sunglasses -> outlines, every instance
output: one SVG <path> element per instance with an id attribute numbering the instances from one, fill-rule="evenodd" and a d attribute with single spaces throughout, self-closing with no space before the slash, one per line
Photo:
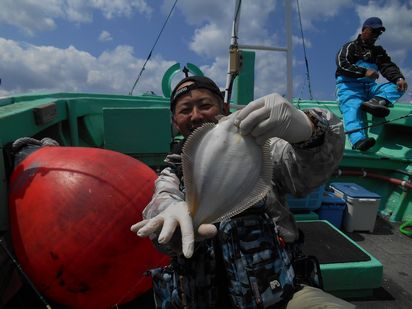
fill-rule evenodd
<path id="1" fill-rule="evenodd" d="M 375 29 L 371 28 L 371 31 L 373 35 L 377 36 L 381 35 L 384 31 L 381 29 Z"/>

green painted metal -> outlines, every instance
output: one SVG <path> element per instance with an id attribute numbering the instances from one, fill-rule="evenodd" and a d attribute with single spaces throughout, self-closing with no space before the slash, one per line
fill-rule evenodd
<path id="1" fill-rule="evenodd" d="M 190 72 L 194 75 L 200 76 L 204 76 L 204 73 L 195 65 L 191 63 L 187 63 L 186 66 L 188 68 L 189 72 Z"/>
<path id="2" fill-rule="evenodd" d="M 12 142 L 21 137 L 29 136 L 39 139 L 46 137 L 50 137 L 56 140 L 63 146 L 104 147 L 105 136 L 103 110 L 107 108 L 140 108 L 145 109 L 152 115 L 145 119 L 145 123 L 156 124 L 157 120 L 164 124 L 156 125 L 156 130 L 149 131 L 145 130 L 142 134 L 155 142 L 148 147 L 154 149 L 130 154 L 157 170 L 162 167 L 165 154 L 168 150 L 171 139 L 166 137 L 167 133 L 163 135 L 162 140 L 158 134 L 158 128 L 165 132 L 170 132 L 169 102 L 167 98 L 156 96 L 132 96 L 79 93 L 51 93 L 49 94 L 38 94 L 22 95 L 0 99 L 0 146 L 2 150 L 0 160 L 0 175 L 1 179 L 0 190 L 0 231 L 8 231 L 8 180 L 10 176 L 12 164 L 7 158 L 10 153 L 10 146 Z M 56 117 L 45 124 L 37 125 L 34 118 L 33 109 L 52 102 L 55 103 L 57 110 Z M 117 123 L 111 122 L 112 132 L 121 122 Z M 160 117 L 157 111 L 162 111 Z M 161 150 L 158 145 L 162 145 Z"/>
<path id="3" fill-rule="evenodd" d="M 157 159 L 156 166 L 162 165 L 165 156 L 170 151 L 171 133 L 171 117 L 169 107 L 158 107 L 154 108 L 140 107 L 134 107 L 132 108 L 103 108 L 104 138 L 104 148 L 121 152 L 132 156 L 144 161 L 151 156 Z M 152 164 L 156 161 L 151 160 L 148 164 Z M 156 138 L 152 138 L 155 134 Z"/>
<path id="4" fill-rule="evenodd" d="M 172 90 L 172 80 L 177 73 L 182 72 L 180 65 L 180 63 L 175 63 L 177 64 L 172 65 L 165 73 L 162 79 L 162 92 L 165 98 L 170 98 Z M 188 63 L 187 62 L 186 67 L 191 74 L 192 72 L 192 75 L 200 76 L 204 76 L 203 72 L 196 66 L 194 64 Z"/>
<path id="5" fill-rule="evenodd" d="M 345 238 L 352 244 L 370 257 L 370 261 L 358 262 L 320 264 L 321 271 L 325 290 L 326 291 L 336 296 L 341 297 L 368 296 L 372 295 L 374 289 L 378 288 L 381 286 L 383 275 L 383 265 L 373 256 L 361 247 L 332 224 L 325 220 L 321 220 L 317 222 L 323 222 L 327 224 Z"/>
<path id="6" fill-rule="evenodd" d="M 68 146 L 76 146 L 103 147 L 104 138 L 103 117 L 103 108 L 126 108 L 143 107 L 156 109 L 157 108 L 163 108 L 168 109 L 169 105 L 168 99 L 157 96 L 142 96 L 138 97 L 130 96 L 120 96 L 92 94 L 58 94 L 22 96 L 4 99 L 0 100 L 0 138 L 2 145 L 6 145 L 21 137 L 30 136 L 37 138 L 51 137 L 57 140 L 61 145 Z M 50 102 L 54 102 L 57 107 L 57 114 L 55 119 L 43 125 L 36 125 L 34 120 L 33 109 Z M 171 122 L 169 117 L 167 122 Z M 158 119 L 155 115 L 154 119 Z"/>
<path id="7" fill-rule="evenodd" d="M 162 92 L 165 97 L 170 97 L 171 95 L 171 82 L 174 76 L 179 72 L 180 72 L 180 64 L 178 63 L 176 63 L 167 70 L 163 76 L 162 81 Z"/>
<path id="8" fill-rule="evenodd" d="M 305 213 L 294 213 L 293 215 L 296 221 L 302 221 L 313 220 L 317 220 L 319 219 L 319 215 L 316 213 L 312 211 Z"/>
<path id="9" fill-rule="evenodd" d="M 159 107 L 168 108 L 169 103 L 167 98 L 153 95 L 135 96 L 71 93 L 50 93 L 52 94 L 24 95 L 0 99 L 0 138 L 2 147 L 22 136 L 31 136 L 40 138 L 48 136 L 57 139 L 63 146 L 74 146 L 104 147 L 105 133 L 103 115 L 103 108 L 138 108 L 155 109 Z M 348 140 L 346 144 L 345 154 L 340 166 L 341 170 L 366 171 L 402 181 L 410 182 L 412 173 L 412 142 L 410 138 L 412 131 L 412 116 L 369 129 L 369 134 L 377 139 L 377 144 L 369 151 L 364 153 L 352 150 Z M 379 213 L 391 221 L 406 221 L 412 219 L 412 191 L 395 184 L 372 178 L 359 176 L 343 176 L 333 176 L 330 181 L 355 182 L 369 190 L 383 195 Z M 36 125 L 32 109 L 53 102 L 57 108 L 56 117 L 48 123 L 41 125 Z M 292 102 L 299 108 L 319 107 L 329 109 L 339 117 L 342 117 L 335 101 L 316 101 L 296 100 Z M 166 151 L 153 150 L 132 154 L 137 157 L 144 157 L 146 162 L 157 165 Z M 388 120 L 398 118 L 412 112 L 412 106 L 399 104 L 392 108 Z M 160 138 L 158 131 L 150 131 L 150 140 L 166 142 Z M 239 82 L 235 88 L 239 96 L 239 101 L 244 102 L 250 99 L 236 89 L 240 86 Z M 368 116 L 368 125 L 381 121 Z M 161 123 L 155 114 L 153 123 Z M 157 142 L 150 146 L 156 148 Z M 166 126 L 170 125 L 169 118 Z"/>
<path id="10" fill-rule="evenodd" d="M 242 65 L 239 74 L 236 78 L 234 82 L 232 93 L 232 101 L 237 104 L 244 105 L 254 100 L 254 73 L 255 53 L 248 51 L 242 51 Z"/>

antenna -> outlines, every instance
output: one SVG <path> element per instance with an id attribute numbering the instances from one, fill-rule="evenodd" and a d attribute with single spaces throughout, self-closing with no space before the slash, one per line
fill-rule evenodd
<path id="1" fill-rule="evenodd" d="M 131 90 L 128 95 L 132 95 L 135 88 L 144 70 L 147 63 L 151 57 L 153 51 L 164 29 L 174 9 L 178 0 L 175 0 L 175 1 L 164 23 L 157 37 L 153 46 L 152 47 L 146 60 Z"/>
<path id="2" fill-rule="evenodd" d="M 299 20 L 301 33 L 304 56 L 306 68 L 306 75 L 308 83 L 308 88 L 310 99 L 313 100 L 313 97 L 311 87 L 310 76 L 308 63 L 306 51 L 305 42 L 304 37 L 302 24 L 301 19 L 301 15 L 300 11 L 299 0 L 296 0 Z"/>
<path id="3" fill-rule="evenodd" d="M 287 41 L 286 43 L 286 47 L 277 47 L 257 45 L 253 45 L 237 44 L 237 35 L 239 20 L 239 16 L 241 1 L 237 0 L 236 3 L 236 8 L 234 21 L 233 25 L 232 36 L 232 42 L 236 44 L 233 44 L 231 46 L 236 46 L 236 48 L 248 50 L 254 50 L 275 51 L 286 52 L 286 64 L 287 68 L 286 72 L 287 82 L 287 99 L 292 103 L 293 95 L 293 90 L 292 67 L 292 46 L 292 33 L 291 14 L 292 16 L 291 0 L 284 0 L 285 6 L 285 13 L 286 17 L 285 19 L 286 37 Z M 230 83 L 229 83 L 231 76 L 228 76 L 227 88 Z M 230 66 L 228 70 L 228 75 L 230 74 Z"/>

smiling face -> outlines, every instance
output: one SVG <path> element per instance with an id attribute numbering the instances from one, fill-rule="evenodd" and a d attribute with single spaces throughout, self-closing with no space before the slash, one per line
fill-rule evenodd
<path id="1" fill-rule="evenodd" d="M 223 102 L 221 102 L 219 98 L 210 91 L 206 89 L 198 88 L 200 89 L 194 89 L 178 98 L 176 103 L 172 121 L 181 134 L 185 137 L 189 136 L 195 129 L 208 122 L 217 123 L 217 116 L 223 114 Z M 194 83 L 189 81 L 189 82 L 182 84 L 179 89 Z"/>

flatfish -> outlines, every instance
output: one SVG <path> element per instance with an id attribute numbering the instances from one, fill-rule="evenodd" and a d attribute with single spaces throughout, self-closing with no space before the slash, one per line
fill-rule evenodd
<path id="1" fill-rule="evenodd" d="M 257 144 L 254 137 L 250 135 L 242 136 L 234 123 L 236 112 L 227 117 L 221 118 L 217 124 L 207 123 L 195 130 L 186 141 L 182 153 L 183 174 L 186 190 L 186 202 L 188 203 L 195 228 L 204 223 L 214 223 L 233 216 L 252 206 L 262 199 L 270 189 L 273 163 L 271 159 L 268 140 L 264 145 Z"/>

